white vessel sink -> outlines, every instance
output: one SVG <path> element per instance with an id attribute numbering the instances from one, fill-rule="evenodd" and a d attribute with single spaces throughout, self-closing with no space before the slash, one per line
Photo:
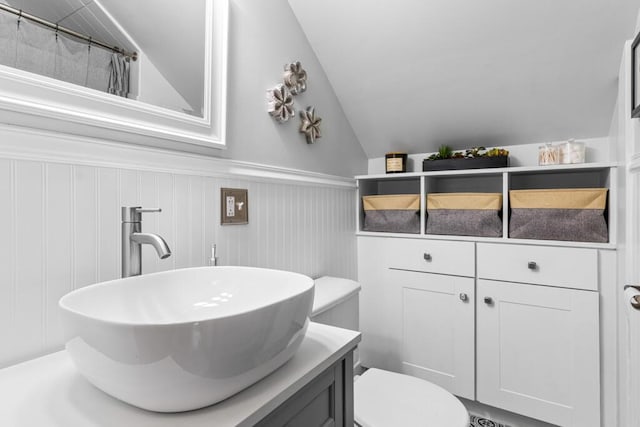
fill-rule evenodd
<path id="1" fill-rule="evenodd" d="M 310 278 L 297 273 L 248 267 L 205 267 L 170 271 L 133 277 L 93 285 L 68 293 L 58 302 L 63 310 L 67 337 L 66 348 L 82 375 L 97 387 L 120 400 L 148 410 L 164 412 L 178 412 L 200 408 L 219 402 L 258 381 L 285 363 L 297 350 L 306 332 L 313 301 L 314 283 Z"/>

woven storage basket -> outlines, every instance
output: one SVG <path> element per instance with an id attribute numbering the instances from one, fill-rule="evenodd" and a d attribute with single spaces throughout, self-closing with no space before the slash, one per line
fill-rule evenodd
<path id="1" fill-rule="evenodd" d="M 608 241 L 608 232 L 604 212 L 607 200 L 607 188 L 575 188 L 573 189 L 515 190 L 509 191 L 511 212 L 509 224 L 509 237 L 514 238 L 549 240 L 555 240 L 604 243 Z"/>
<path id="2" fill-rule="evenodd" d="M 396 195 L 385 195 L 363 196 L 364 220 L 363 230 L 367 231 L 382 232 L 415 233 L 419 233 L 420 227 L 420 196 L 412 194 L 400 194 Z"/>
<path id="3" fill-rule="evenodd" d="M 427 195 L 427 219 L 426 234 L 475 236 L 486 237 L 502 237 L 502 221 L 500 217 L 500 212 L 502 208 L 502 193 L 435 193 Z"/>

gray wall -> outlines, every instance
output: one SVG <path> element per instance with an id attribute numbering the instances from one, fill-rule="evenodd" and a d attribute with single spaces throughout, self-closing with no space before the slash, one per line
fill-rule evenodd
<path id="1" fill-rule="evenodd" d="M 367 161 L 365 154 L 342 110 L 334 91 L 286 0 L 257 1 L 253 0 L 231 0 L 230 11 L 228 109 L 227 135 L 228 149 L 221 155 L 233 159 L 280 166 L 344 176 L 351 176 L 366 173 Z M 308 88 L 306 92 L 295 97 L 296 112 L 311 105 L 316 107 L 317 114 L 323 119 L 321 127 L 322 136 L 314 145 L 308 145 L 303 134 L 299 132 L 300 119 L 297 117 L 281 125 L 266 113 L 266 90 L 282 82 L 283 65 L 297 60 L 301 61 L 308 74 Z M 330 32 L 330 22 L 326 29 Z"/>

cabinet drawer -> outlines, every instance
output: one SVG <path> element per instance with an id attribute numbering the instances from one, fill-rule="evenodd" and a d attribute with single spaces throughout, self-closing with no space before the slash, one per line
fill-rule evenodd
<path id="1" fill-rule="evenodd" d="M 387 264 L 389 268 L 471 277 L 475 277 L 475 244 L 471 242 L 464 242 L 412 239 L 389 239 L 389 245 L 387 249 Z"/>
<path id="2" fill-rule="evenodd" d="M 571 248 L 478 243 L 478 277 L 482 279 L 528 283 L 559 287 L 590 290 L 598 290 L 598 254 L 596 249 Z"/>

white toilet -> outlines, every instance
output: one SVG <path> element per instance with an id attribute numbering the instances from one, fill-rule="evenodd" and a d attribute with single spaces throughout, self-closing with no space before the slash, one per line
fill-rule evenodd
<path id="1" fill-rule="evenodd" d="M 460 401 L 453 395 L 441 387 L 419 378 L 374 368 L 370 368 L 357 379 L 354 385 L 354 410 L 356 423 L 363 427 L 393 427 L 402 426 L 421 427 L 469 427 L 469 414 Z M 325 276 L 315 280 L 315 296 L 311 321 L 354 330 L 359 330 L 359 299 L 360 283 L 351 280 Z M 357 351 L 353 358 L 359 365 Z"/>

